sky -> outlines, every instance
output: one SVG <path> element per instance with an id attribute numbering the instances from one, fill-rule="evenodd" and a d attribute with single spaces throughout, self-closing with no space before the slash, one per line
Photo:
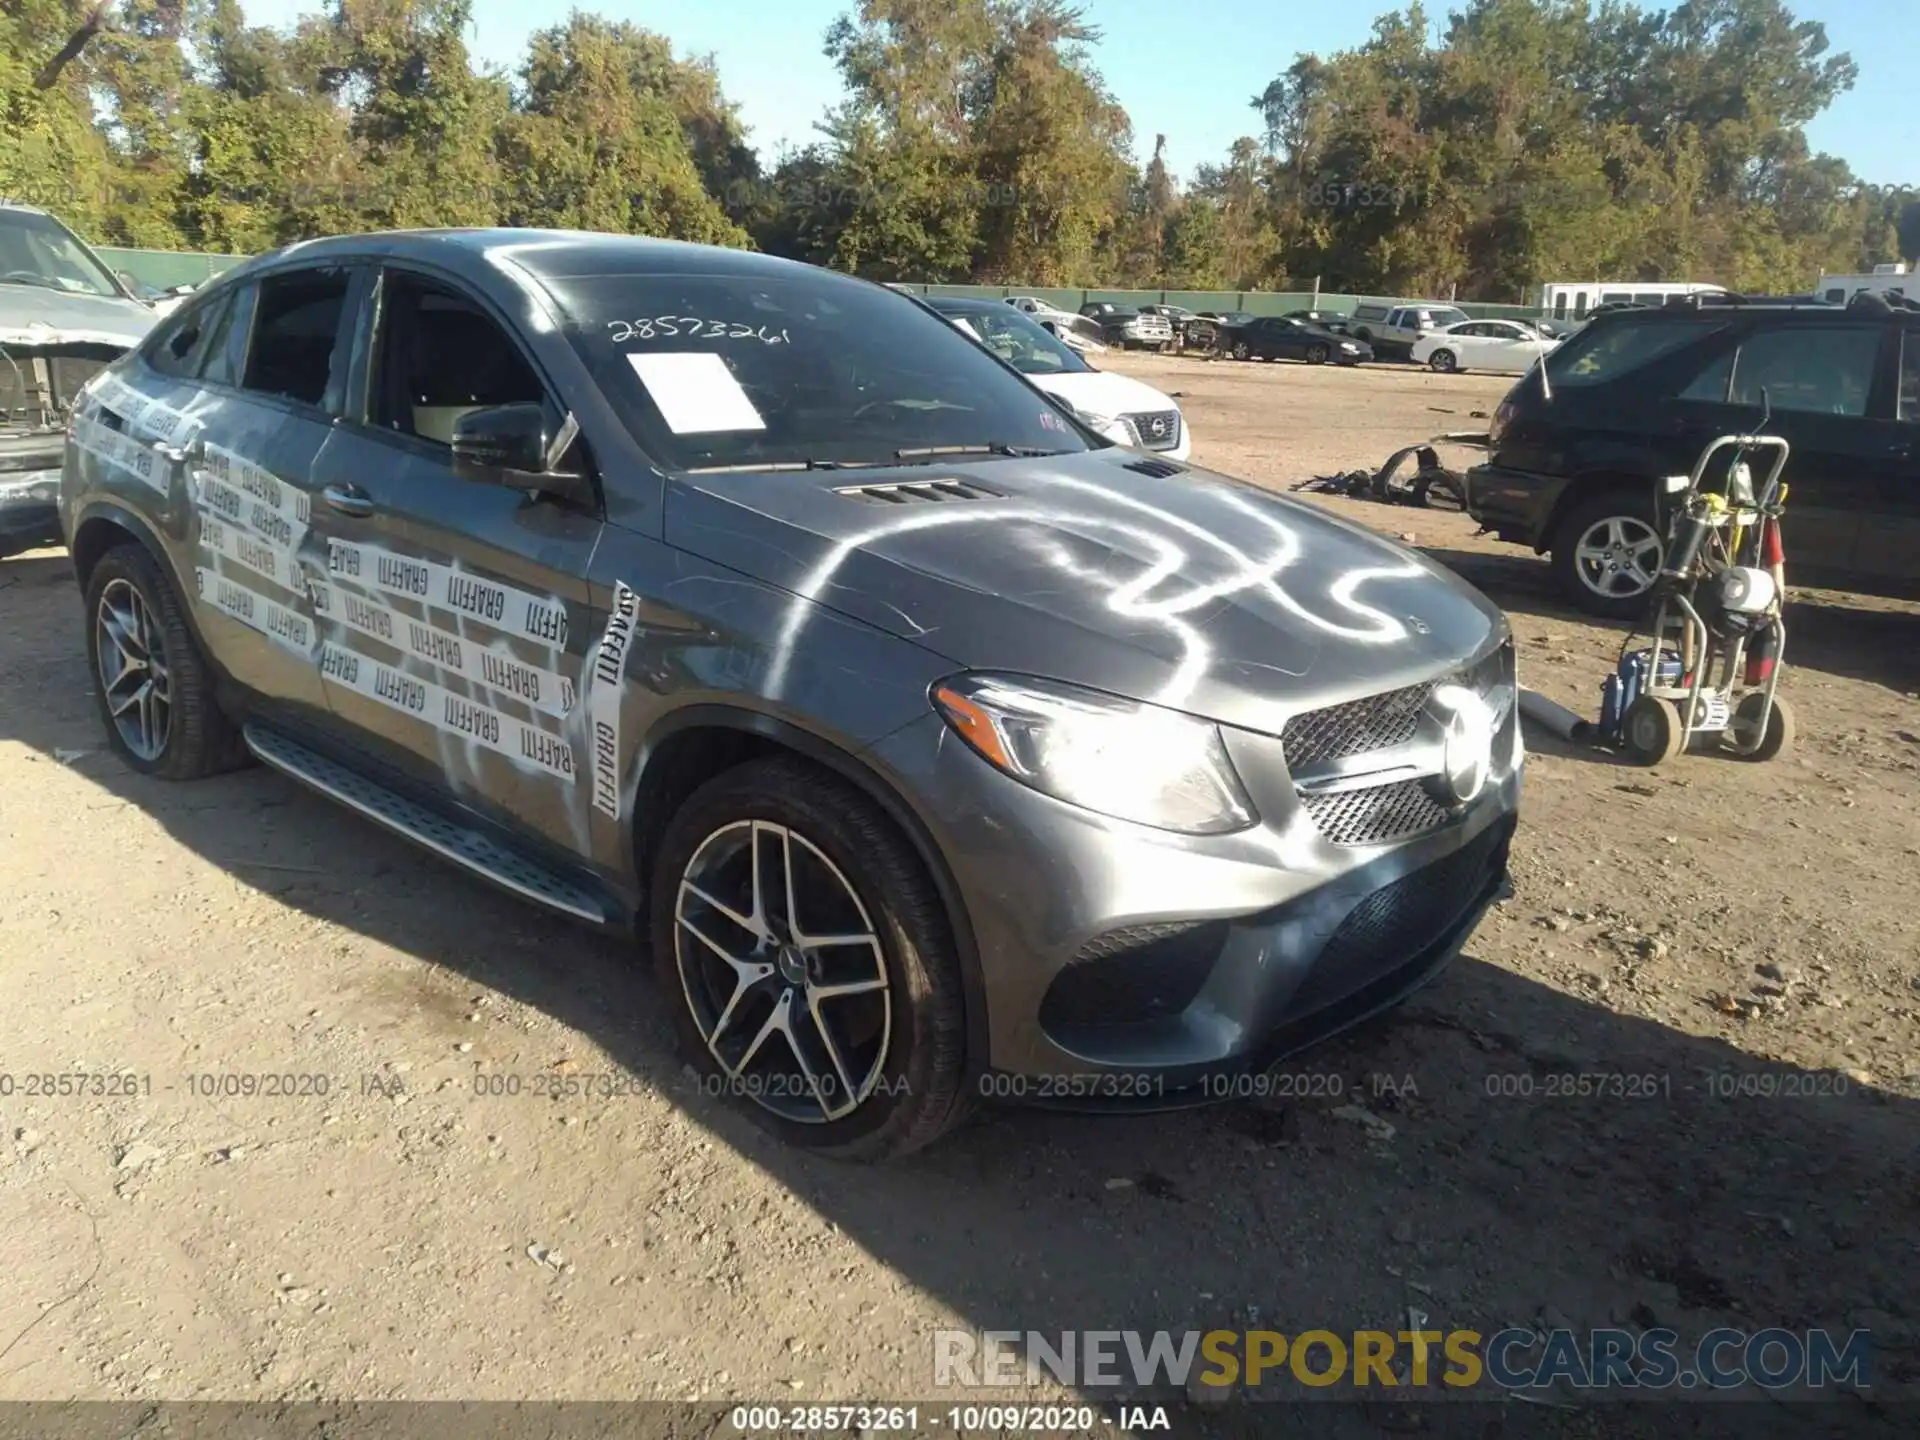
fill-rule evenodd
<path id="1" fill-rule="evenodd" d="M 1167 136 L 1166 163 L 1183 178 L 1199 164 L 1219 162 L 1235 138 L 1259 132 L 1259 117 L 1248 103 L 1301 52 L 1326 53 L 1363 43 L 1376 16 L 1395 4 L 1279 3 L 1257 0 L 1083 0 L 1087 17 L 1104 32 L 1094 62 L 1133 121 L 1140 161 L 1149 156 L 1156 133 Z M 474 24 L 468 44 L 478 58 L 511 70 L 519 64 L 529 32 L 557 23 L 574 7 L 624 19 L 670 37 L 680 54 L 714 55 L 725 92 L 739 106 L 753 143 L 769 161 L 784 143 L 797 148 L 816 138 L 814 124 L 842 95 L 837 73 L 822 52 L 822 36 L 837 15 L 857 7 L 852 0 L 518 0 L 473 0 Z M 1857 84 L 1809 128 L 1813 148 L 1840 155 L 1865 183 L 1920 187 L 1920 14 L 1912 0 L 1799 0 L 1796 15 L 1825 24 L 1832 50 L 1850 52 L 1861 70 Z M 242 0 L 255 23 L 282 24 L 318 7 L 314 0 Z M 1448 0 L 1429 0 L 1429 12 L 1443 17 Z M 1660 0 L 1641 0 L 1647 9 L 1662 8 Z"/>

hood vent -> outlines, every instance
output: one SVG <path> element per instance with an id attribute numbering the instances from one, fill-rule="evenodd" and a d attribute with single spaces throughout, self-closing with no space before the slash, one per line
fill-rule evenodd
<path id="1" fill-rule="evenodd" d="M 1159 459 L 1143 458 L 1128 462 L 1122 468 L 1155 478 L 1164 478 L 1185 472 L 1186 466 Z"/>
<path id="2" fill-rule="evenodd" d="M 874 504 L 896 505 L 994 499 L 1005 498 L 1004 494 L 974 481 L 954 478 L 935 479 L 841 488 L 836 493 L 854 499 Z"/>

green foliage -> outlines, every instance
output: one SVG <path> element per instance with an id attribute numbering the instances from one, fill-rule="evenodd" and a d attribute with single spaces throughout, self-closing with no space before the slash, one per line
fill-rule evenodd
<path id="1" fill-rule="evenodd" d="M 845 89 L 813 143 L 781 156 L 766 176 L 711 59 L 678 55 L 668 37 L 582 12 L 533 36 L 513 76 L 477 68 L 465 45 L 472 0 L 322 0 L 290 30 L 249 25 L 239 0 L 0 0 L 0 193 L 43 204 L 104 243 L 251 252 L 313 235 L 379 227 L 512 224 L 626 231 L 759 248 L 884 279 L 1153 288 L 1282 289 L 1318 277 L 1323 289 L 1512 300 L 1551 278 L 1704 279 L 1742 288 L 1803 289 L 1818 274 L 1920 255 L 1920 196 L 1860 185 L 1842 160 L 1810 150 L 1803 128 L 1854 82 L 1856 65 L 1777 0 L 1687 0 L 1661 12 L 1614 0 L 1467 0 L 1438 27 L 1420 6 L 1379 17 L 1365 43 L 1337 54 L 1297 56 L 1251 103 L 1261 129 L 1180 186 L 1166 168 L 1162 135 L 1139 165 L 1130 122 L 1093 64 L 1100 35 L 1076 0 L 859 0 L 823 37 Z"/>

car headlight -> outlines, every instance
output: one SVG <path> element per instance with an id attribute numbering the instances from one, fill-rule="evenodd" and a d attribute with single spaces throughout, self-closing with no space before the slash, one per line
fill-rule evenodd
<path id="1" fill-rule="evenodd" d="M 1340 348 L 1343 353 L 1352 353 L 1357 354 L 1360 346 L 1347 340 L 1340 343 Z"/>
<path id="2" fill-rule="evenodd" d="M 1253 808 L 1231 765 L 1217 726 L 1155 705 L 1125 700 L 1060 682 L 969 673 L 935 685 L 931 696 L 946 721 L 977 753 L 1007 775 L 1054 798 L 1119 819 L 1186 834 L 1218 834 L 1244 829 L 1254 822 Z"/>
<path id="3" fill-rule="evenodd" d="M 1074 406 L 1074 412 L 1085 425 L 1117 444 L 1137 448 L 1141 440 L 1129 421 L 1121 417 L 1082 410 Z"/>

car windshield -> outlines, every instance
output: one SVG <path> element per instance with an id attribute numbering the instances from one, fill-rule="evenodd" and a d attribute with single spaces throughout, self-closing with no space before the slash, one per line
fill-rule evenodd
<path id="1" fill-rule="evenodd" d="M 110 273 L 75 237 L 51 217 L 29 211 L 0 209 L 0 284 L 31 286 L 68 293 L 118 297 L 120 293 Z"/>
<path id="2" fill-rule="evenodd" d="M 1032 375 L 1091 372 L 1092 368 L 1074 351 L 1023 313 L 1002 307 L 984 305 L 948 308 L 935 306 L 952 320 L 964 322 L 986 347 L 1022 373 Z"/>
<path id="3" fill-rule="evenodd" d="M 812 465 L 887 465 L 960 451 L 1023 454 L 1073 452 L 1093 448 L 1050 402 L 931 311 L 882 287 L 798 266 L 790 272 L 722 275 L 624 274 L 551 278 L 546 285 L 566 314 L 568 338 L 641 444 L 662 463 L 681 470 Z"/>
<path id="4" fill-rule="evenodd" d="M 1556 388 L 1607 384 L 1700 340 L 1722 327 L 1720 322 L 1709 315 L 1686 319 L 1670 319 L 1656 325 L 1624 318 L 1620 322 L 1591 325 L 1566 339 L 1548 353 L 1546 368 L 1549 379 Z"/>

